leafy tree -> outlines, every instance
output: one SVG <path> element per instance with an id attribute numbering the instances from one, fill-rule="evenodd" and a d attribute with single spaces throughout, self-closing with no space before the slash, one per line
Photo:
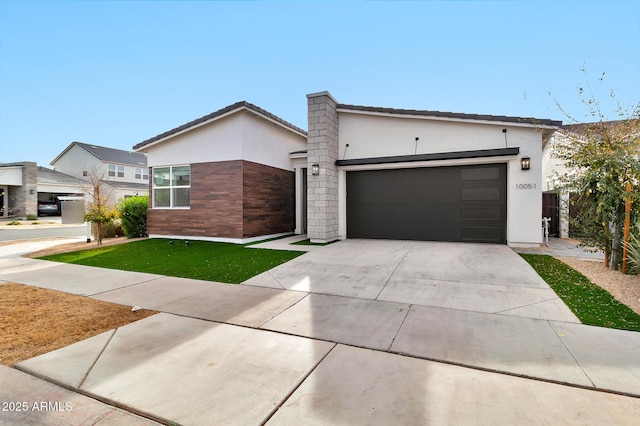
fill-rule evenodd
<path id="1" fill-rule="evenodd" d="M 147 210 L 149 202 L 149 196 L 135 196 L 123 200 L 118 204 L 119 216 L 120 216 L 124 233 L 127 238 L 134 238 L 147 236 Z"/>
<path id="2" fill-rule="evenodd" d="M 83 190 L 88 198 L 88 205 L 84 217 L 85 221 L 95 224 L 97 245 L 101 245 L 103 237 L 103 225 L 110 222 L 118 216 L 118 211 L 109 204 L 109 192 L 103 188 L 103 181 L 104 176 L 95 171 L 90 171 L 86 178 L 86 182 L 83 186 Z"/>
<path id="3" fill-rule="evenodd" d="M 618 120 L 609 122 L 603 113 L 600 104 L 588 82 L 578 89 L 581 100 L 587 108 L 589 117 L 595 121 L 588 123 L 581 123 L 568 114 L 556 103 L 563 113 L 575 124 L 571 129 L 575 131 L 556 141 L 554 156 L 563 161 L 569 172 L 558 177 L 562 189 L 576 195 L 571 200 L 578 207 L 576 216 L 572 220 L 572 225 L 578 230 L 578 234 L 584 245 L 597 247 L 605 252 L 606 261 L 610 261 L 611 268 L 616 270 L 621 258 L 621 237 L 625 219 L 626 186 L 631 183 L 632 213 L 632 220 L 640 215 L 640 162 L 639 158 L 640 132 L 640 101 L 630 108 L 626 108 L 616 101 Z M 615 93 L 611 90 L 610 97 L 615 101 Z M 604 81 L 604 73 L 599 80 Z"/>

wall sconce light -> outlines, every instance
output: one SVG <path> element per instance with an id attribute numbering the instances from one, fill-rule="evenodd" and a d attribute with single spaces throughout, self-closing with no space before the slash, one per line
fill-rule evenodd
<path id="1" fill-rule="evenodd" d="M 319 175 L 319 164 L 316 163 L 312 165 L 312 175 L 317 176 Z"/>
<path id="2" fill-rule="evenodd" d="M 35 192 L 33 189 L 30 189 L 29 192 L 29 194 L 33 195 Z"/>
<path id="3" fill-rule="evenodd" d="M 522 157 L 521 160 L 521 169 L 524 170 L 530 170 L 530 158 L 528 157 Z"/>

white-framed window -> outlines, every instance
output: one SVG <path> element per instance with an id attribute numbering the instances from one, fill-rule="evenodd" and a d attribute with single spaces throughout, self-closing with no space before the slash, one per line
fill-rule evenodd
<path id="1" fill-rule="evenodd" d="M 148 168 L 135 168 L 135 176 L 134 174 L 135 179 L 149 180 Z"/>
<path id="2" fill-rule="evenodd" d="M 152 186 L 153 208 L 190 208 L 190 165 L 180 165 L 177 166 L 154 167 L 152 170 L 153 177 Z"/>
<path id="3" fill-rule="evenodd" d="M 111 177 L 119 177 L 123 178 L 124 176 L 124 167 L 123 165 L 119 165 L 109 164 L 108 167 L 108 176 Z"/>

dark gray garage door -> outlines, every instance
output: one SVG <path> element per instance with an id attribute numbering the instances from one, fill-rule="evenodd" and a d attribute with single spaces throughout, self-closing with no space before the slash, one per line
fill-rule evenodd
<path id="1" fill-rule="evenodd" d="M 506 164 L 364 171 L 347 171 L 347 238 L 409 239 L 413 240 L 506 243 Z"/>

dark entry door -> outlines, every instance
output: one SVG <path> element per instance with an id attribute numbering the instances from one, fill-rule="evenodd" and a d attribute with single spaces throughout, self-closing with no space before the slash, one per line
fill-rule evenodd
<path id="1" fill-rule="evenodd" d="M 557 193 L 542 193 L 543 199 L 542 217 L 550 217 L 551 219 L 549 226 L 549 235 L 554 236 L 559 236 L 559 201 Z"/>
<path id="2" fill-rule="evenodd" d="M 347 171 L 347 238 L 409 239 L 414 240 L 506 243 L 506 164 L 362 171 Z"/>

